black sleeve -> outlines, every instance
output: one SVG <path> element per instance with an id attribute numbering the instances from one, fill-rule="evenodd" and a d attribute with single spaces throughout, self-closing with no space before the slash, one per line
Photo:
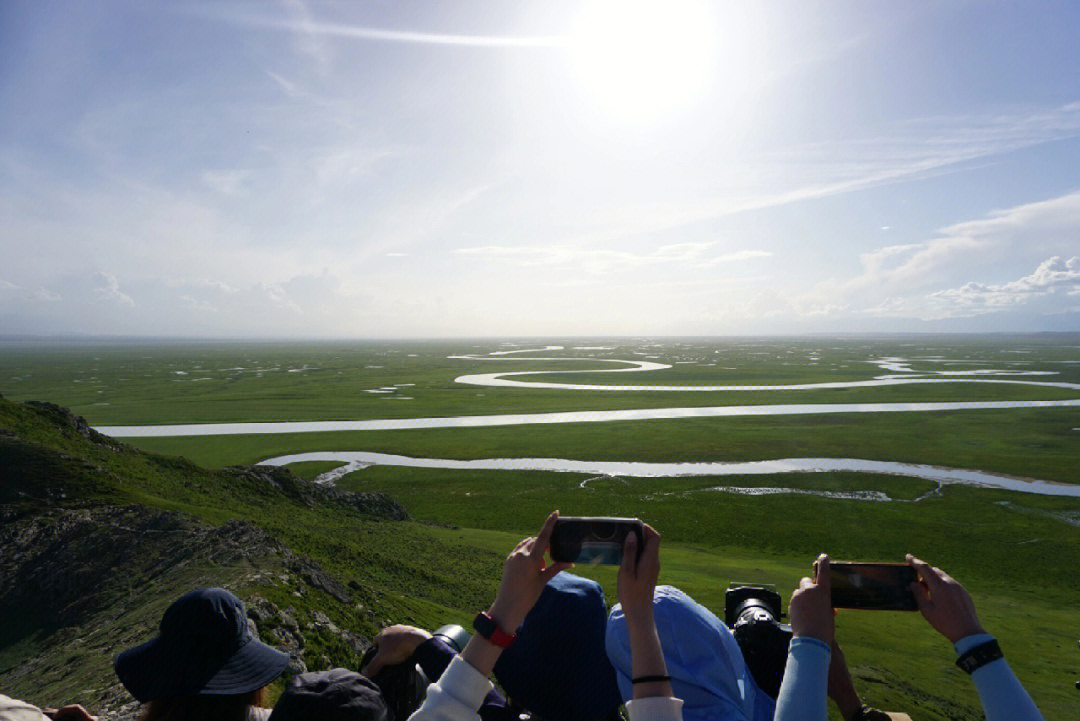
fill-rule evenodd
<path id="1" fill-rule="evenodd" d="M 409 661 L 420 666 L 429 680 L 433 682 L 439 679 L 456 654 L 453 649 L 440 639 L 433 637 L 423 642 L 414 652 Z M 513 712 L 504 696 L 497 690 L 493 690 L 486 695 L 479 709 L 479 715 L 482 721 L 517 721 L 517 714 Z"/>

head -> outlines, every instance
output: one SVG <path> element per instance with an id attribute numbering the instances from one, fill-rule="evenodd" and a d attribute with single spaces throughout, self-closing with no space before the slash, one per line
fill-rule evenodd
<path id="1" fill-rule="evenodd" d="M 159 635 L 147 642 L 123 652 L 114 659 L 114 669 L 126 689 L 138 700 L 148 706 L 149 719 L 233 718 L 226 709 L 247 707 L 259 701 L 258 691 L 280 675 L 288 663 L 289 656 L 260 642 L 250 634 L 244 604 L 230 592 L 219 588 L 202 588 L 185 594 L 167 609 L 161 621 Z"/>
<path id="2" fill-rule="evenodd" d="M 229 695 L 194 695 L 158 698 L 151 701 L 145 705 L 139 717 L 139 721 L 238 721 L 248 721 L 250 707 L 265 705 L 265 688 L 248 693 Z"/>
<path id="3" fill-rule="evenodd" d="M 355 672 L 339 668 L 328 671 L 305 673 L 291 680 L 276 704 L 270 717 L 271 721 L 304 721 L 317 718 L 321 721 L 388 721 L 390 715 L 388 707 L 375 683 Z"/>

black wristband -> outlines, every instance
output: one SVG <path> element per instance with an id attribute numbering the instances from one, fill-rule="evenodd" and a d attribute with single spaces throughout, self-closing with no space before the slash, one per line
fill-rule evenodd
<path id="1" fill-rule="evenodd" d="M 970 675 L 976 670 L 992 662 L 1004 657 L 997 640 L 990 640 L 971 649 L 959 657 L 956 662 L 957 666 Z"/>
<path id="2" fill-rule="evenodd" d="M 647 675 L 638 677 L 632 679 L 632 684 L 659 682 L 671 682 L 671 675 Z"/>

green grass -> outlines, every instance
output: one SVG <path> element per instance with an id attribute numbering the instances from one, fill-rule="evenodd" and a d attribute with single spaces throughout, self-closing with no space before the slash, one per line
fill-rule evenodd
<path id="1" fill-rule="evenodd" d="M 1078 392 L 1028 386 L 966 383 L 855 389 L 747 392 L 610 392 L 481 387 L 454 383 L 453 378 L 467 374 L 541 370 L 521 380 L 627 385 L 786 384 L 870 379 L 883 372 L 869 361 L 892 355 L 963 357 L 971 364 L 916 363 L 918 368 L 952 370 L 979 367 L 1052 369 L 1059 375 L 1030 379 L 1080 381 L 1080 366 L 1056 362 L 1075 358 L 1064 339 L 1052 336 L 910 337 L 899 339 L 678 339 L 662 342 L 619 340 L 591 343 L 552 341 L 567 346 L 564 351 L 525 355 L 645 360 L 650 355 L 673 366 L 667 370 L 633 373 L 547 374 L 548 370 L 587 370 L 626 367 L 588 360 L 548 362 L 520 360 L 508 355 L 499 360 L 450 359 L 451 355 L 484 354 L 504 347 L 493 341 L 395 342 L 133 342 L 91 343 L 0 342 L 0 392 L 14 400 L 45 399 L 68 406 L 97 425 L 256 421 L 325 420 L 774 403 L 824 403 L 893 401 L 1054 399 L 1077 397 Z M 610 351 L 574 351 L 573 345 L 611 345 Z M 367 392 L 406 383 L 387 395 Z M 540 347 L 547 343 L 528 340 L 522 347 Z M 1032 349 L 1032 354 L 1008 354 L 1017 349 Z"/>
<path id="2" fill-rule="evenodd" d="M 133 446 L 158 453 L 184 455 L 210 467 L 253 462 L 276 456 L 311 451 L 364 450 L 434 458 L 557 457 L 587 460 L 666 461 L 744 461 L 794 457 L 843 457 L 918 463 L 982 470 L 1065 482 L 1080 482 L 1080 434 L 1072 429 L 1080 425 L 1080 408 L 1016 409 L 1002 410 L 687 419 L 440 429 L 128 439 Z"/>

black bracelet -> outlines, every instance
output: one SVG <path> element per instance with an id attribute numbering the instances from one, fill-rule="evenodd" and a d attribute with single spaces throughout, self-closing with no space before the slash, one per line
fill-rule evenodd
<path id="1" fill-rule="evenodd" d="M 956 665 L 968 674 L 972 674 L 975 670 L 1004 657 L 997 640 L 990 640 L 971 649 L 957 659 Z"/>
<path id="2" fill-rule="evenodd" d="M 647 675 L 638 677 L 632 679 L 632 684 L 659 682 L 671 682 L 671 675 Z"/>

